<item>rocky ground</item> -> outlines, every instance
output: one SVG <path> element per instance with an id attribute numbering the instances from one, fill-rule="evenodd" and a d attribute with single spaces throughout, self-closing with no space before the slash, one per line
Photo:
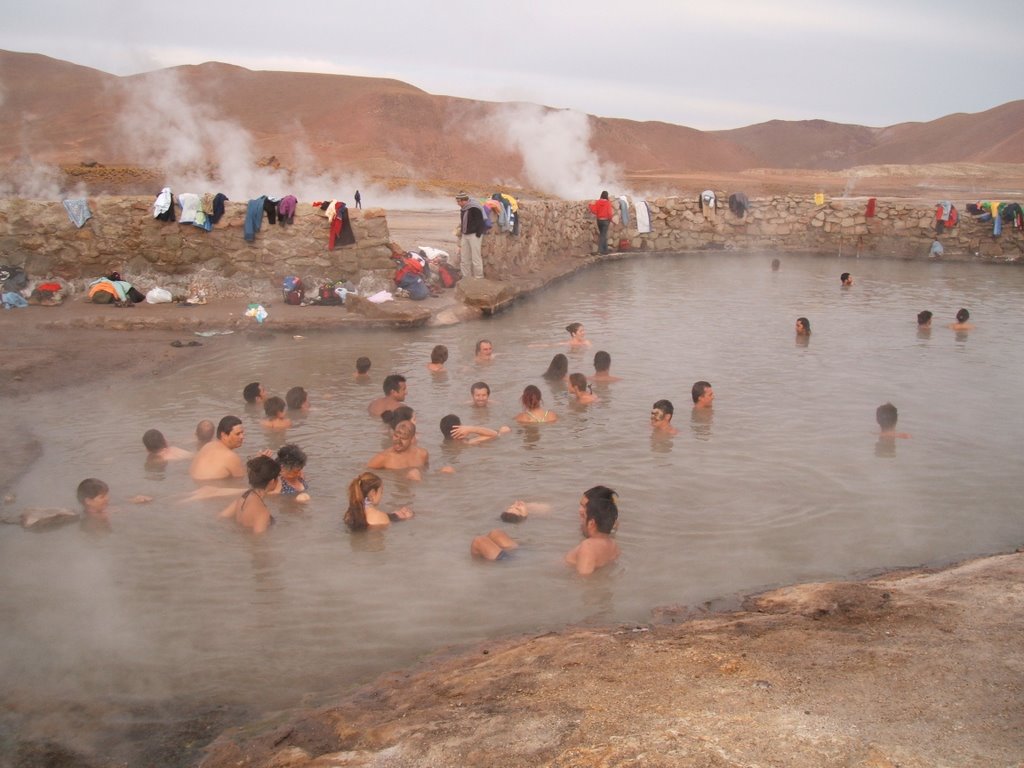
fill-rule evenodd
<path id="1" fill-rule="evenodd" d="M 975 560 L 940 572 L 916 571 L 855 583 L 801 585 L 753 598 L 739 611 L 711 615 L 670 608 L 655 611 L 648 626 L 565 631 L 540 637 L 503 639 L 389 675 L 328 707 L 225 733 L 210 746 L 205 768 L 236 766 L 757 766 L 909 768 L 928 766 L 1024 766 L 1024 553 Z M 274 323 L 262 329 L 238 317 L 245 308 L 229 301 L 187 308 L 164 305 L 120 309 L 72 301 L 59 307 L 0 312 L 0 395 L 7 406 L 6 429 L 0 431 L 0 489 L 37 457 L 41 446 L 19 438 L 18 403 L 40 391 L 125 377 L 150 378 L 171 375 L 183 355 L 203 355 L 219 343 L 237 343 L 245 334 L 315 332 L 354 323 L 390 322 L 331 307 L 270 307 Z M 452 223 L 445 215 L 423 212 L 391 217 L 395 239 L 412 247 L 427 237 L 440 242 Z M 449 293 L 414 310 L 429 315 L 423 322 L 455 321 L 476 315 Z M 194 335 L 200 329 L 232 329 L 232 336 L 205 338 Z M 175 340 L 204 342 L 200 347 L 170 346 Z M 535 287 L 559 275 L 538 276 Z"/>

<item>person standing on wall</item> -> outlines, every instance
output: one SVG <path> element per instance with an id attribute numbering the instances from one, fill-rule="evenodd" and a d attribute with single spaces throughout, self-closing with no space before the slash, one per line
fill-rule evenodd
<path id="1" fill-rule="evenodd" d="M 460 191 L 455 198 L 461 209 L 461 223 L 459 234 L 463 270 L 465 270 L 465 258 L 468 254 L 471 273 L 474 278 L 484 278 L 484 271 L 482 257 L 482 237 L 485 231 L 483 209 L 479 203 L 470 202 L 467 192 Z"/>
<path id="2" fill-rule="evenodd" d="M 600 198 L 589 205 L 589 209 L 597 217 L 597 223 L 599 239 L 599 253 L 603 255 L 608 253 L 608 233 L 613 214 L 613 210 L 609 199 L 609 195 L 607 191 L 602 191 Z"/>
<path id="3" fill-rule="evenodd" d="M 356 190 L 354 196 L 355 207 L 358 209 L 362 209 L 361 200 L 361 196 L 359 190 Z"/>

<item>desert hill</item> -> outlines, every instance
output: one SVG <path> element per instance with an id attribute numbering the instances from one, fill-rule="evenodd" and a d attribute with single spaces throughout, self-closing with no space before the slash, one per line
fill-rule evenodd
<path id="1" fill-rule="evenodd" d="M 820 121 L 774 121 L 733 130 L 705 132 L 678 125 L 581 115 L 527 104 L 500 104 L 431 94 L 396 80 L 322 74 L 256 71 L 219 63 L 177 67 L 123 78 L 37 54 L 0 51 L 0 167 L 8 181 L 4 193 L 18 193 L 14 179 L 43 166 L 63 168 L 63 188 L 76 178 L 89 192 L 152 193 L 163 177 L 198 171 L 216 179 L 260 167 L 367 180 L 383 186 L 409 184 L 432 190 L 499 184 L 534 195 L 565 195 L 612 178 L 669 190 L 746 178 L 780 180 L 783 187 L 803 179 L 817 188 L 838 171 L 864 165 L 908 166 L 935 163 L 1024 163 L 1024 101 L 1015 101 L 979 114 L 955 114 L 934 121 L 873 128 Z M 743 184 L 756 193 L 758 181 Z M 559 177 L 564 164 L 569 178 Z"/>

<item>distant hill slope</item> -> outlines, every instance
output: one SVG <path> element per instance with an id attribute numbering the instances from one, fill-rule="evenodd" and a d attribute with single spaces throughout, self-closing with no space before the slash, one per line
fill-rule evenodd
<path id="1" fill-rule="evenodd" d="M 508 129 L 530 129 L 517 110 L 530 109 L 535 117 L 556 116 L 543 138 L 557 140 L 552 151 L 579 149 L 568 114 L 530 105 L 500 104 L 433 95 L 400 81 L 336 75 L 255 71 L 220 63 L 178 67 L 122 78 L 37 54 L 0 51 L 0 165 L 27 160 L 62 165 L 96 162 L 104 165 L 153 167 L 175 162 L 207 164 L 275 162 L 289 168 L 301 162 L 330 172 L 354 171 L 381 179 L 426 178 L 454 183 L 530 182 L 524 178 L 524 159 Z M 586 119 L 593 156 L 629 175 L 739 172 L 749 168 L 840 169 L 858 165 L 969 162 L 1024 163 L 1024 101 L 1015 101 L 980 114 L 956 114 L 933 121 L 875 128 L 818 121 L 775 121 L 728 131 L 703 132 L 677 125 L 590 116 Z M 565 126 L 565 136 L 551 136 Z"/>

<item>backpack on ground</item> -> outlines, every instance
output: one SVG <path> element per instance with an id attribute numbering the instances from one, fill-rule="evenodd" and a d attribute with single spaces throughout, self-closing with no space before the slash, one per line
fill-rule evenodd
<path id="1" fill-rule="evenodd" d="M 454 287 L 457 282 L 462 279 L 462 273 L 459 268 L 444 262 L 440 262 L 436 268 L 440 281 L 445 289 Z"/>
<path id="2" fill-rule="evenodd" d="M 304 299 L 304 289 L 301 278 L 297 276 L 286 276 L 282 283 L 283 300 L 288 304 L 293 305 L 300 305 Z"/>

